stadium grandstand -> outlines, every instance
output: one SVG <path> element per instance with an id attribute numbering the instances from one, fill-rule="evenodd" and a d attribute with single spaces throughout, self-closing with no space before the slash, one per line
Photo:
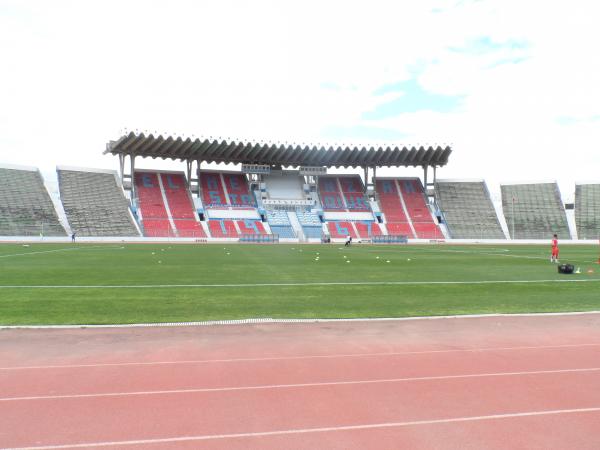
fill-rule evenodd
<path id="1" fill-rule="evenodd" d="M 556 233 L 564 239 L 570 239 L 571 237 L 566 215 L 559 188 L 557 182 L 549 182 L 535 183 L 530 183 L 501 184 L 502 204 L 511 239 L 546 239 Z"/>
<path id="2" fill-rule="evenodd" d="M 578 239 L 600 239 L 600 183 L 577 183 L 575 191 L 575 217 Z"/>
<path id="3" fill-rule="evenodd" d="M 66 230 L 60 222 L 56 209 L 45 186 L 44 181 L 38 169 L 34 167 L 4 165 L 0 167 L 0 236 L 66 236 Z"/>
<path id="4" fill-rule="evenodd" d="M 471 239 L 505 239 L 503 231 L 486 184 L 484 180 L 467 181 L 463 180 L 437 180 L 435 184 L 436 200 L 442 216 L 452 238 Z"/>
<path id="5" fill-rule="evenodd" d="M 132 215 L 129 204 L 119 183 L 120 180 L 115 170 L 87 169 L 71 167 L 57 167 L 58 179 L 61 199 L 71 230 L 80 236 L 108 236 L 119 237 L 140 236 L 140 232 Z"/>
<path id="6" fill-rule="evenodd" d="M 563 239 L 598 239 L 600 235 L 600 183 L 576 184 L 574 205 L 566 209 L 556 182 L 509 184 L 501 185 L 502 202 L 494 202 L 484 180 L 437 180 L 437 169 L 446 165 L 452 151 L 450 147 L 361 147 L 284 144 L 216 139 L 196 139 L 128 132 L 107 144 L 104 153 L 119 157 L 119 171 L 57 166 L 58 193 L 51 195 L 38 168 L 5 165 L 0 167 L 0 237 L 66 237 L 70 232 L 86 238 L 169 239 L 176 238 L 207 241 L 262 242 L 317 242 L 342 241 L 349 237 L 362 242 L 406 242 L 410 240 L 447 240 L 458 239 L 489 240 L 546 240 L 555 232 Z M 139 169 L 135 163 L 149 157 L 185 162 L 185 171 Z M 423 169 L 423 177 L 377 176 L 377 168 L 394 168 L 399 171 L 410 166 Z M 216 170 L 214 163 L 236 164 L 239 170 Z"/>

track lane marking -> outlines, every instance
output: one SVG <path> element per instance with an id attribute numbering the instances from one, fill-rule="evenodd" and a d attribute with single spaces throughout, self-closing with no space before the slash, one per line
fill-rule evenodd
<path id="1" fill-rule="evenodd" d="M 436 419 L 396 422 L 391 422 L 324 427 L 290 429 L 255 432 L 172 437 L 164 438 L 129 440 L 50 445 L 27 447 L 14 447 L 6 450 L 44 450 L 67 449 L 137 445 L 215 440 L 292 435 L 315 433 L 337 432 L 348 431 L 393 428 L 428 425 L 486 421 L 528 417 L 568 414 L 576 414 L 600 412 L 600 407 L 565 409 L 518 412 L 476 416 L 457 417 Z"/>
<path id="2" fill-rule="evenodd" d="M 300 388 L 315 387 L 361 385 L 397 383 L 410 382 L 480 378 L 538 375 L 595 372 L 600 371 L 600 366 L 592 368 L 562 369 L 533 371 L 505 372 L 451 375 L 394 378 L 384 379 L 339 381 L 304 383 L 245 386 L 238 386 L 207 388 L 183 389 L 148 391 L 116 392 L 88 394 L 75 394 L 15 397 L 6 397 L 0 398 L 0 402 L 73 399 L 90 398 L 123 397 L 153 395 L 161 395 L 203 393 L 244 391 Z"/>
<path id="3" fill-rule="evenodd" d="M 447 349 L 415 351 L 364 353 L 357 353 L 322 355 L 273 356 L 269 357 L 245 358 L 230 358 L 197 360 L 130 362 L 102 363 L 88 364 L 58 365 L 31 366 L 0 367 L 0 371 L 34 370 L 55 369 L 92 368 L 104 367 L 137 366 L 192 364 L 251 362 L 282 361 L 312 359 L 334 359 L 339 358 L 396 356 L 452 353 L 501 351 L 557 349 L 585 347 L 600 347 L 600 343 L 584 343 L 580 344 L 568 344 L 541 346 L 490 347 L 466 349 Z"/>

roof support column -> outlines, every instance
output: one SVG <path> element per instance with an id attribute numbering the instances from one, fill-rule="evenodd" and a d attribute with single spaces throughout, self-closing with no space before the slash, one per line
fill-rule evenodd
<path id="1" fill-rule="evenodd" d="M 131 194 L 132 202 L 138 203 L 136 199 L 137 195 L 137 191 L 135 187 L 135 180 L 134 176 L 135 168 L 135 154 L 130 154 L 130 164 L 131 190 Z"/>
<path id="2" fill-rule="evenodd" d="M 124 184 L 124 169 L 125 157 L 124 155 L 120 153 L 118 156 L 119 158 L 120 176 L 121 182 L 121 186 L 125 185 Z"/>
<path id="3" fill-rule="evenodd" d="M 196 195 L 199 199 L 201 195 L 200 189 L 201 190 L 200 180 L 201 160 L 197 158 L 196 163 L 196 186 L 197 184 Z"/>
<path id="4" fill-rule="evenodd" d="M 366 194 L 368 190 L 369 182 L 369 178 L 368 180 L 369 174 L 369 170 L 368 166 L 364 166 L 363 168 L 364 174 L 364 192 L 362 193 Z"/>
<path id="5" fill-rule="evenodd" d="M 191 177 L 192 173 L 192 161 L 188 159 L 187 161 L 186 159 L 186 172 L 188 184 L 191 189 L 191 183 L 192 181 Z"/>
<path id="6" fill-rule="evenodd" d="M 428 180 L 428 167 L 429 166 L 425 165 L 423 167 L 424 174 L 424 178 L 423 182 L 425 189 L 427 188 Z"/>

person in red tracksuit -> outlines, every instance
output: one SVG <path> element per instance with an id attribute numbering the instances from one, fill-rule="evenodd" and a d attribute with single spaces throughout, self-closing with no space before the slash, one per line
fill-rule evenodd
<path id="1" fill-rule="evenodd" d="M 551 257 L 550 261 L 554 263 L 558 263 L 559 250 L 558 245 L 558 239 L 557 234 L 554 234 L 553 237 L 552 242 Z"/>

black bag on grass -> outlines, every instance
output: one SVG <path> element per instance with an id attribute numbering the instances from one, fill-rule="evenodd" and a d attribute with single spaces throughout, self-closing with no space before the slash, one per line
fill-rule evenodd
<path id="1" fill-rule="evenodd" d="M 558 273 L 565 274 L 572 274 L 574 271 L 574 266 L 571 264 L 560 264 L 558 267 Z"/>

